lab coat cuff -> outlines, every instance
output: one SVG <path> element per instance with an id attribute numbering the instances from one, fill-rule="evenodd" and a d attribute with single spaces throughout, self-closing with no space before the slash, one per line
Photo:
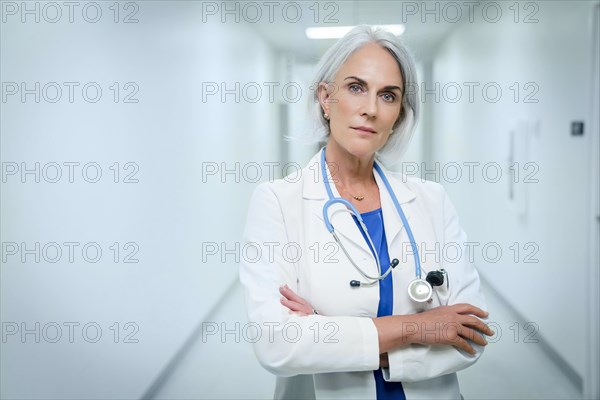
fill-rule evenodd
<path id="1" fill-rule="evenodd" d="M 401 381 L 401 377 L 403 376 L 404 360 L 403 353 L 401 349 L 396 349 L 388 352 L 388 360 L 389 368 L 382 368 L 382 373 L 384 380 L 390 382 L 394 382 Z"/>
<path id="2" fill-rule="evenodd" d="M 359 326 L 366 345 L 363 348 L 363 358 L 365 366 L 365 370 L 378 370 L 380 362 L 379 349 L 379 337 L 377 329 L 372 319 L 370 318 L 360 318 Z"/>
<path id="3" fill-rule="evenodd" d="M 382 368 L 382 374 L 385 381 L 390 381 L 390 373 L 389 368 Z"/>
<path id="4" fill-rule="evenodd" d="M 382 374 L 385 381 L 389 382 L 393 381 L 391 379 L 390 371 L 390 369 L 389 367 L 387 368 L 382 368 Z"/>

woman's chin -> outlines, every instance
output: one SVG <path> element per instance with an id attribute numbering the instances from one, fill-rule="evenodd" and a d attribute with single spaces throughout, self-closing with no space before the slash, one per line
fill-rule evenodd
<path id="1" fill-rule="evenodd" d="M 361 143 L 357 143 L 349 147 L 347 151 L 355 157 L 362 159 L 368 159 L 373 157 L 380 148 L 380 146 L 374 146 L 372 142 L 366 143 Z"/>
<path id="2" fill-rule="evenodd" d="M 382 144 L 375 142 L 373 137 L 370 138 L 366 137 L 357 137 L 350 140 L 345 140 L 342 142 L 336 140 L 335 146 L 341 148 L 343 152 L 352 157 L 364 160 L 369 160 L 373 158 L 376 153 L 385 143 Z"/>

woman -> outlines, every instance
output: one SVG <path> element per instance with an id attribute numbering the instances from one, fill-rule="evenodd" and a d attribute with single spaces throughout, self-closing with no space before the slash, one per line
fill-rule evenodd
<path id="1" fill-rule="evenodd" d="M 402 44 L 391 33 L 363 26 L 353 29 L 324 55 L 318 68 L 315 101 L 327 144 L 302 171 L 300 178 L 278 180 L 260 185 L 253 194 L 244 235 L 245 248 L 254 248 L 252 254 L 246 254 L 240 268 L 240 279 L 245 288 L 250 323 L 259 331 L 252 339 L 258 360 L 265 368 L 278 376 L 275 398 L 411 399 L 416 398 L 461 398 L 456 372 L 474 363 L 481 354 L 486 341 L 483 336 L 494 334 L 480 319 L 487 317 L 477 272 L 466 259 L 465 234 L 459 225 L 456 213 L 442 187 L 435 183 L 412 180 L 388 170 L 377 161 L 387 162 L 396 160 L 410 139 L 418 112 L 418 98 L 415 91 L 416 77 L 413 63 Z M 408 288 L 412 281 L 433 271 L 445 281 L 434 288 L 417 280 L 418 287 Z M 444 260 L 440 251 L 449 243 L 462 249 L 462 257 Z M 359 229 L 358 214 L 369 230 Z M 332 228 L 340 240 L 333 240 Z"/>

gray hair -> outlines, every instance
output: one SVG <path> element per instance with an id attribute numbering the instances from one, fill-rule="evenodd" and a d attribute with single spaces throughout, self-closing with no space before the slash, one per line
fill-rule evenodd
<path id="1" fill-rule="evenodd" d="M 326 51 L 316 68 L 317 72 L 313 81 L 315 85 L 314 95 L 310 101 L 313 115 L 317 118 L 318 122 L 313 130 L 313 139 L 324 143 L 329 135 L 329 121 L 324 118 L 323 111 L 319 102 L 317 89 L 320 82 L 328 83 L 333 82 L 335 75 L 345 61 L 358 49 L 369 43 L 376 43 L 389 51 L 396 61 L 400 69 L 403 81 L 403 89 L 401 113 L 394 125 L 392 133 L 385 145 L 377 154 L 380 161 L 387 165 L 392 165 L 400 160 L 412 138 L 419 116 L 419 110 L 418 85 L 415 65 L 412 57 L 400 39 L 390 32 L 386 30 L 365 25 L 360 25 L 353 29 Z"/>

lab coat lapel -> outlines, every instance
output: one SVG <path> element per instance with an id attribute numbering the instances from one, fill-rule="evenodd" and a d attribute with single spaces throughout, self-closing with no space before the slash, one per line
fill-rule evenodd
<path id="1" fill-rule="evenodd" d="M 382 210 L 387 242 L 390 255 L 392 254 L 392 244 L 400 233 L 404 231 L 403 235 L 406 235 L 406 230 L 399 214 L 393 202 L 392 198 L 379 174 L 375 172 L 375 178 L 379 187 Z M 413 213 L 410 201 L 416 197 L 414 193 L 408 189 L 402 179 L 391 173 L 379 163 L 378 163 L 389 182 L 400 204 L 409 224 Z"/>

